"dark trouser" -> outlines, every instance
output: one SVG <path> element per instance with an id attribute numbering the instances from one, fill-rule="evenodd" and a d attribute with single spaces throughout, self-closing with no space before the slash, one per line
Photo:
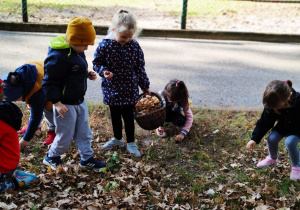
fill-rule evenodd
<path id="1" fill-rule="evenodd" d="M 172 122 L 175 125 L 180 127 L 185 125 L 186 120 L 185 116 L 184 116 L 179 112 L 175 111 L 171 111 L 167 110 L 166 116 L 166 120 L 164 121 L 168 122 Z"/>
<path id="2" fill-rule="evenodd" d="M 13 170 L 8 174 L 4 174 L 0 173 L 0 194 L 3 193 L 5 193 L 6 190 L 11 189 L 15 190 L 18 189 L 19 186 L 17 180 L 11 175 L 13 174 L 15 170 Z"/>
<path id="3" fill-rule="evenodd" d="M 110 108 L 112 123 L 114 135 L 114 137 L 121 141 L 122 137 L 122 119 L 120 118 L 123 118 L 125 126 L 125 131 L 127 139 L 127 143 L 135 142 L 134 141 L 134 129 L 135 131 L 134 122 L 134 112 L 135 106 L 133 105 L 125 105 L 123 106 L 109 106 Z"/>

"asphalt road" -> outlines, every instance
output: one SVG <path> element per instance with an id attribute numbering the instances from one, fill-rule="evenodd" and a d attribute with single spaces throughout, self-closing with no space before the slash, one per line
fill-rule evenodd
<path id="1" fill-rule="evenodd" d="M 174 78 L 182 80 L 186 83 L 194 106 L 208 107 L 214 109 L 244 109 L 249 110 L 262 108 L 261 100 L 263 92 L 266 86 L 271 80 L 278 79 L 282 80 L 291 79 L 296 90 L 300 92 L 300 44 L 288 43 L 277 43 L 238 41 L 222 41 L 162 38 L 137 38 L 145 54 L 146 68 L 151 84 L 150 89 L 154 92 L 164 88 L 165 85 L 169 80 Z M 44 60 L 47 54 L 48 43 L 51 38 L 59 34 L 45 33 L 31 33 L 0 31 L 0 41 L 2 50 L 0 52 L 0 76 L 12 71 L 21 65 L 29 61 L 33 61 Z M 89 81 L 86 97 L 87 101 L 102 102 L 101 82 L 100 77 L 95 81 Z M 104 36 L 97 35 L 94 46 L 90 46 L 86 54 L 90 69 L 92 69 L 93 54 L 98 44 Z"/>

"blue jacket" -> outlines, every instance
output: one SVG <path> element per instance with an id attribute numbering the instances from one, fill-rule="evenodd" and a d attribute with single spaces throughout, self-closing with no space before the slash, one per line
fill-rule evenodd
<path id="1" fill-rule="evenodd" d="M 144 55 L 142 50 L 139 44 L 136 40 L 132 40 L 123 46 L 122 46 L 113 38 L 112 34 L 108 34 L 99 44 L 94 55 L 93 66 L 94 70 L 102 77 L 102 82 L 103 100 L 104 104 L 113 106 L 118 105 L 134 105 L 138 102 L 139 91 L 138 86 L 140 86 L 142 90 L 149 89 L 150 82 L 145 71 L 145 66 Z M 107 70 L 111 72 L 115 75 L 110 79 L 104 79 L 104 71 Z"/>
<path id="2" fill-rule="evenodd" d="M 23 137 L 24 140 L 29 141 L 32 139 L 38 127 L 43 116 L 43 110 L 45 103 L 45 96 L 42 89 L 39 89 L 28 99 L 28 103 L 31 107 L 30 112 L 31 112 L 28 126 L 24 136 Z M 25 64 L 16 69 L 15 72 L 19 73 L 21 76 L 23 83 L 24 94 L 24 98 L 26 98 L 30 93 L 33 89 L 37 80 L 37 69 L 35 65 L 27 64 Z"/>
<path id="3" fill-rule="evenodd" d="M 272 109 L 265 108 L 262 113 L 261 118 L 257 121 L 255 129 L 253 131 L 251 140 L 252 139 L 258 144 L 264 136 L 270 129 L 274 129 L 282 135 L 286 136 L 295 135 L 300 136 L 300 94 L 293 89 L 292 91 L 292 95 L 288 103 L 289 103 L 290 107 L 288 108 L 278 110 L 280 114 L 278 114 Z M 277 124 L 275 125 L 276 120 Z"/>
<path id="4" fill-rule="evenodd" d="M 87 88 L 87 82 L 88 66 L 85 55 L 84 53 L 78 53 L 73 50 L 70 46 L 64 43 L 65 37 L 59 36 L 54 38 L 50 42 L 50 44 L 47 57 L 44 65 L 45 75 L 42 83 L 45 94 L 47 99 L 53 103 L 60 102 L 64 104 L 75 105 L 81 104 L 84 100 L 84 96 L 86 92 Z M 54 40 L 57 43 L 53 44 Z"/>

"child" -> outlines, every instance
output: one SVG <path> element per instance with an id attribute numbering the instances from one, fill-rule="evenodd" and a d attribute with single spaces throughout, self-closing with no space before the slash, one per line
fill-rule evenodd
<path id="1" fill-rule="evenodd" d="M 184 82 L 176 79 L 169 81 L 169 83 L 165 86 L 164 90 L 159 92 L 162 96 L 166 103 L 166 122 L 171 122 L 175 125 L 181 127 L 181 133 L 175 136 L 175 141 L 178 142 L 182 141 L 189 131 L 192 125 L 193 121 L 193 114 L 190 108 L 189 103 L 189 95 L 188 91 Z M 168 137 L 162 126 L 156 129 L 157 135 L 161 137 Z M 180 113 L 183 111 L 184 112 L 184 116 Z"/>
<path id="2" fill-rule="evenodd" d="M 137 35 L 137 25 L 134 16 L 126 10 L 120 10 L 114 15 L 108 35 L 100 43 L 95 53 L 95 57 L 93 61 L 94 69 L 102 78 L 102 82 L 103 100 L 104 104 L 109 105 L 110 109 L 114 135 L 114 137 L 103 146 L 103 149 L 110 149 L 115 145 L 124 146 L 124 141 L 122 138 L 122 116 L 124 121 L 127 140 L 127 151 L 137 157 L 141 156 L 137 146 L 134 142 L 134 116 L 135 104 L 137 103 L 139 94 L 138 86 L 140 86 L 143 92 L 150 95 L 149 87 L 150 83 L 145 70 L 145 64 L 143 52 L 139 44 L 133 37 Z"/>
<path id="3" fill-rule="evenodd" d="M 46 123 L 47 129 L 48 137 L 43 143 L 44 145 L 48 145 L 52 144 L 56 135 L 55 130 L 55 126 L 53 120 L 53 114 L 52 107 L 51 105 L 50 110 L 44 109 L 43 112 L 43 117 L 41 120 L 38 128 L 41 129 L 43 120 L 44 119 Z M 25 134 L 28 128 L 30 120 L 27 121 L 27 126 L 26 126 L 22 129 L 18 131 L 18 134 Z M 29 104 L 28 103 L 28 107 L 31 111 L 31 108 Z"/>
<path id="4" fill-rule="evenodd" d="M 31 181 L 37 178 L 37 176 L 33 174 L 26 173 L 21 171 L 17 171 L 16 169 L 18 165 L 20 157 L 19 145 L 19 141 L 17 132 L 20 128 L 22 121 L 22 113 L 20 109 L 14 104 L 3 100 L 4 96 L 3 91 L 4 82 L 0 78 L 0 142 L 0 193 L 4 193 L 7 189 L 11 189 L 16 190 L 20 187 L 29 185 Z"/>
<path id="5" fill-rule="evenodd" d="M 43 80 L 43 89 L 46 95 L 47 99 L 53 103 L 54 121 L 56 132 L 56 136 L 43 162 L 45 165 L 50 165 L 53 170 L 56 170 L 56 166 L 62 164 L 61 155 L 67 151 L 73 138 L 79 150 L 81 158 L 79 166 L 97 170 L 107 165 L 103 162 L 101 162 L 92 157 L 93 151 L 91 147 L 91 140 L 93 135 L 89 127 L 88 114 L 88 109 L 84 100 L 84 96 L 87 88 L 87 78 L 94 80 L 98 77 L 94 71 L 88 71 L 88 66 L 84 52 L 88 49 L 88 45 L 93 45 L 96 35 L 95 30 L 90 19 L 83 17 L 74 17 L 69 22 L 66 33 L 66 37 L 60 36 L 56 37 L 51 40 L 47 58 L 46 57 L 44 66 L 45 72 L 45 76 Z"/>
<path id="6" fill-rule="evenodd" d="M 19 142 L 21 150 L 22 149 L 26 148 L 29 143 L 29 141 L 33 138 L 34 134 L 40 125 L 43 116 L 43 112 L 48 114 L 44 115 L 49 122 L 48 128 L 53 130 L 53 123 L 52 104 L 46 101 L 44 93 L 42 89 L 42 80 L 44 76 L 44 61 L 38 61 L 36 62 L 29 62 L 19 67 L 15 71 L 1 77 L 5 84 L 3 92 L 5 96 L 5 101 L 25 101 L 31 109 L 30 110 L 31 113 L 29 122 L 22 139 Z M 49 138 L 43 143 L 47 144 L 51 144 L 53 140 L 51 137 L 51 132 Z"/>
<path id="7" fill-rule="evenodd" d="M 292 170 L 290 178 L 294 180 L 300 180 L 300 154 L 297 145 L 300 141 L 300 94 L 292 88 L 292 82 L 289 80 L 285 81 L 275 80 L 269 83 L 266 88 L 263 97 L 263 101 L 264 109 L 260 119 L 257 122 L 251 138 L 247 145 L 247 149 L 252 152 L 256 146 L 267 132 L 272 129 L 267 141 L 269 152 L 270 155 L 256 165 L 260 168 L 275 164 L 278 162 L 278 143 L 282 138 L 287 137 L 285 143 L 291 159 L 292 165 Z M 274 125 L 277 120 L 277 123 L 274 127 Z"/>

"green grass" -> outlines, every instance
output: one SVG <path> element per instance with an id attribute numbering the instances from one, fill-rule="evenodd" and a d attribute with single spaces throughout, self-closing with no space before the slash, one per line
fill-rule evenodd
<path id="1" fill-rule="evenodd" d="M 38 210 L 39 208 L 37 204 L 33 205 L 30 209 L 31 210 Z"/>
<path id="2" fill-rule="evenodd" d="M 298 189 L 300 188 L 300 182 L 292 180 L 289 179 L 289 176 L 287 176 L 287 177 L 281 180 L 281 182 L 276 183 L 274 186 L 278 191 L 281 196 L 285 196 L 289 198 L 291 198 L 293 195 L 293 190 Z"/>
<path id="3" fill-rule="evenodd" d="M 155 161 L 159 160 L 158 152 L 157 151 L 154 147 L 150 147 L 148 151 L 147 149 L 146 160 L 147 161 Z"/>

